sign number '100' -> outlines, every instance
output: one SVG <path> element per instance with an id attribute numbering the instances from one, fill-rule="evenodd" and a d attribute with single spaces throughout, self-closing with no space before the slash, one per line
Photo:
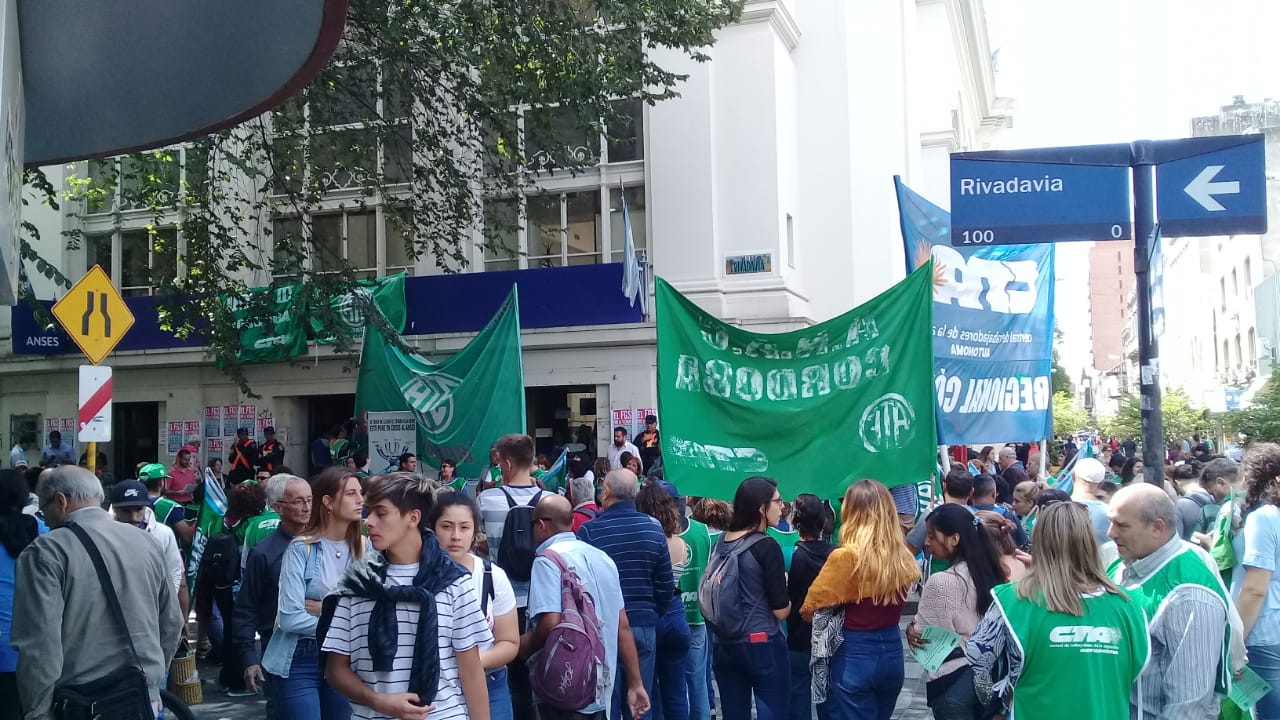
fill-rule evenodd
<path id="1" fill-rule="evenodd" d="M 958 242 L 953 243 L 959 246 L 988 245 L 997 243 L 995 230 L 989 229 L 975 229 L 958 231 Z M 1124 237 L 1124 228 L 1119 224 L 1113 224 L 1110 228 L 1111 239 L 1120 239 Z"/>

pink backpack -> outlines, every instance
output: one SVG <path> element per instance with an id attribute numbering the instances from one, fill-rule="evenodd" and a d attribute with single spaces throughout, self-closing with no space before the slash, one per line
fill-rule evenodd
<path id="1" fill-rule="evenodd" d="M 527 663 L 533 692 L 544 702 L 558 709 L 569 711 L 579 711 L 598 701 L 600 687 L 607 673 L 604 645 L 600 636 L 601 624 L 597 616 L 594 601 L 575 571 L 568 567 L 560 555 L 549 549 L 540 554 L 555 563 L 560 569 L 562 600 L 561 620 L 548 634 L 544 647 L 532 655 Z"/>

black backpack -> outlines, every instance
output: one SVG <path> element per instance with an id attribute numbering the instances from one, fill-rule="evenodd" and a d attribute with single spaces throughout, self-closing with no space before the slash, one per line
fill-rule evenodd
<path id="1" fill-rule="evenodd" d="M 240 549 L 234 535 L 230 533 L 222 533 L 210 537 L 206 543 L 200 566 L 200 573 L 210 581 L 215 588 L 221 589 L 234 586 L 240 576 Z"/>
<path id="2" fill-rule="evenodd" d="M 507 499 L 509 510 L 505 520 L 497 558 L 498 565 L 503 568 L 511 579 L 527 582 L 531 579 L 531 571 L 538 544 L 534 536 L 533 527 L 535 508 L 541 497 L 542 491 L 537 492 L 527 504 L 518 504 L 504 486 L 500 489 Z"/>

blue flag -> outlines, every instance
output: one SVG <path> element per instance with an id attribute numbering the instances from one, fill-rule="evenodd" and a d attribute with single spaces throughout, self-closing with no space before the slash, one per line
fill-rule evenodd
<path id="1" fill-rule="evenodd" d="M 908 272 L 934 258 L 934 346 L 938 444 L 959 445 L 1040 440 L 1053 432 L 1050 412 L 1053 318 L 1054 249 L 1052 244 L 985 246 L 969 248 L 952 247 L 950 214 L 906 187 L 895 177 Z"/>

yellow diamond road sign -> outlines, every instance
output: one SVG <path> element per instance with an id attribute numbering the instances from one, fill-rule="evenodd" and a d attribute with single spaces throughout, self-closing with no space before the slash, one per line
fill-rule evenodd
<path id="1" fill-rule="evenodd" d="M 66 332 L 78 345 L 92 364 L 98 364 L 110 353 L 134 323 L 134 317 L 107 275 L 99 266 L 95 265 L 72 288 L 66 295 L 53 306 L 52 312 Z"/>

